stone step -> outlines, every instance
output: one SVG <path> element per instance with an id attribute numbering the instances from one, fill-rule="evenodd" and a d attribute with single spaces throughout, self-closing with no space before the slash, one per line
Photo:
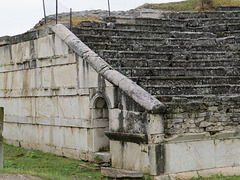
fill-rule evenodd
<path id="1" fill-rule="evenodd" d="M 192 42 L 192 45 L 188 44 L 180 45 L 172 45 L 172 41 L 170 42 L 165 41 L 165 43 L 161 45 L 141 44 L 135 44 L 127 43 L 123 44 L 117 43 L 95 42 L 86 42 L 85 44 L 91 48 L 91 49 L 96 50 L 100 49 L 103 50 L 114 50 L 121 51 L 125 50 L 130 51 L 144 51 L 165 52 L 170 52 L 199 51 L 228 51 L 228 52 L 232 51 L 236 51 L 240 50 L 240 44 L 235 43 L 231 44 L 227 44 L 227 45 L 219 43 L 216 43 L 216 41 L 211 42 L 211 41 L 206 42 L 206 45 L 205 43 L 196 41 L 196 45 L 195 46 Z"/>
<path id="2" fill-rule="evenodd" d="M 240 39 L 239 37 L 231 36 L 226 36 L 228 37 L 216 38 L 206 38 L 204 37 L 196 39 L 180 38 L 166 38 L 166 39 L 163 44 L 168 45 L 173 45 L 190 46 L 195 46 L 206 45 L 210 46 L 231 45 L 239 44 L 240 43 Z"/>
<path id="3" fill-rule="evenodd" d="M 223 11 L 211 11 L 209 12 L 167 12 L 163 14 L 164 16 L 164 18 L 168 18 L 173 20 L 178 19 L 191 19 L 208 18 L 220 18 L 218 19 L 225 18 L 239 18 L 240 16 L 240 11 L 233 11 L 229 12 Z"/>
<path id="4" fill-rule="evenodd" d="M 157 85 L 143 86 L 143 88 L 153 95 L 198 95 L 212 95 L 210 94 L 219 95 L 224 95 L 235 94 L 239 94 L 240 90 L 240 85 L 224 84 L 217 84 L 219 85 L 213 84 L 209 84 L 207 85 L 187 85 L 167 86 L 159 86 Z"/>
<path id="5" fill-rule="evenodd" d="M 240 77 L 236 76 L 181 76 L 173 76 L 169 77 L 153 76 L 138 76 L 134 77 L 131 77 L 132 80 L 141 86 L 148 86 L 152 85 L 163 86 L 169 86 L 188 85 L 200 85 L 215 84 L 213 85 L 220 84 L 240 84 Z"/>
<path id="6" fill-rule="evenodd" d="M 107 50 L 96 50 L 96 54 L 97 52 L 101 57 L 105 59 L 114 58 L 130 58 L 149 59 L 155 59 L 176 60 L 189 60 L 198 59 L 209 60 L 234 58 L 240 58 L 240 52 L 232 52 L 222 51 L 216 52 L 218 51 L 210 52 L 212 51 L 206 52 L 206 51 L 178 52 L 164 52 L 144 51 L 125 51 Z"/>
<path id="7" fill-rule="evenodd" d="M 142 179 L 143 177 L 143 173 L 140 171 L 133 171 L 121 169 L 111 168 L 102 167 L 101 169 L 101 173 L 104 177 L 116 179 L 123 179 L 127 178 L 134 179 Z"/>
<path id="8" fill-rule="evenodd" d="M 223 37 L 234 36 L 239 38 L 240 36 L 240 30 L 236 30 L 232 31 L 234 30 L 230 31 L 229 30 L 227 31 L 219 32 L 215 32 L 215 34 L 219 37 Z"/>
<path id="9" fill-rule="evenodd" d="M 96 35 L 92 35 L 76 34 L 76 35 L 79 39 L 85 43 L 90 42 L 99 42 L 104 43 L 102 42 L 109 43 L 116 43 L 121 44 L 125 43 L 132 44 L 163 44 L 166 38 L 160 38 L 162 37 L 155 38 L 157 37 L 140 37 L 122 36 L 106 36 Z"/>
<path id="10" fill-rule="evenodd" d="M 195 67 L 185 68 L 181 68 L 171 67 L 173 68 L 165 67 L 123 67 L 119 68 L 114 68 L 125 75 L 129 77 L 144 76 L 157 76 L 161 77 L 176 76 L 239 76 L 240 74 L 240 67 Z"/>
<path id="11" fill-rule="evenodd" d="M 216 10 L 219 11 L 240 11 L 240 6 L 217 6 Z"/>
<path id="12" fill-rule="evenodd" d="M 94 155 L 94 162 L 98 164 L 106 163 L 110 163 L 111 159 L 111 155 L 110 152 L 95 152 Z"/>
<path id="13" fill-rule="evenodd" d="M 150 34 L 148 30 L 139 30 L 123 29 L 119 29 L 99 28 L 92 28 L 78 27 L 74 27 L 72 31 L 75 34 L 80 36 L 83 35 L 94 35 L 107 36 L 111 36 L 136 37 L 147 37 L 154 38 L 152 37 L 164 38 L 168 38 L 172 37 L 177 38 L 188 38 L 192 39 L 203 38 L 213 38 L 217 37 L 217 35 L 213 33 L 205 32 L 193 32 L 169 31 L 151 31 L 151 33 Z"/>
<path id="14" fill-rule="evenodd" d="M 205 25 L 194 27 L 187 26 L 183 24 L 181 25 L 166 25 L 152 24 L 148 24 L 147 26 L 144 24 L 117 24 L 116 22 L 115 27 L 117 29 L 122 29 L 139 30 L 143 30 L 152 32 L 153 31 L 176 31 L 185 32 L 183 31 L 194 32 L 214 32 L 212 33 L 218 32 L 236 30 L 240 30 L 240 23 L 235 23 L 221 24 L 217 24 Z"/>
<path id="15" fill-rule="evenodd" d="M 240 17 L 230 17 L 232 18 L 225 17 L 221 18 L 217 17 L 209 18 L 206 17 L 202 18 L 197 18 L 179 19 L 163 18 L 141 18 L 113 17 L 107 17 L 105 20 L 108 22 L 112 22 L 113 24 L 111 25 L 118 24 L 128 24 L 147 25 L 152 25 L 152 24 L 164 26 L 173 26 L 190 27 L 194 27 L 205 26 L 215 24 L 222 24 L 235 23 L 239 23 L 240 21 Z"/>
<path id="16" fill-rule="evenodd" d="M 76 27 L 71 31 L 75 34 L 80 35 L 93 35 L 108 36 L 112 36 L 135 37 L 160 37 L 164 38 L 172 36 L 168 33 L 170 32 L 162 31 L 158 31 L 150 33 L 148 32 L 150 31 L 138 30 L 119 29 L 101 28 L 90 28 L 80 27 Z"/>
<path id="17" fill-rule="evenodd" d="M 115 58 L 111 59 L 105 59 L 111 66 L 116 67 L 220 67 L 229 67 L 240 66 L 240 59 L 235 58 L 229 59 L 206 60 L 199 59 L 193 60 L 167 60 L 153 59 L 149 59 L 129 58 L 122 58 L 124 59 L 118 58 Z"/>

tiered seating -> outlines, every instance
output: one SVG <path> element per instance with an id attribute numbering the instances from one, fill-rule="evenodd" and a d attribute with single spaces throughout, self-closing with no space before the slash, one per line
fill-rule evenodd
<path id="1" fill-rule="evenodd" d="M 73 31 L 78 37 L 112 66 L 127 76 L 132 79 L 149 92 L 162 100 L 162 97 L 181 96 L 203 96 L 207 94 L 223 95 L 238 94 L 240 90 L 240 11 L 229 12 L 227 11 L 218 11 L 214 12 L 166 12 L 160 19 L 142 18 L 120 18 L 112 17 L 106 18 L 106 22 L 100 23 L 92 23 L 74 28 Z"/>

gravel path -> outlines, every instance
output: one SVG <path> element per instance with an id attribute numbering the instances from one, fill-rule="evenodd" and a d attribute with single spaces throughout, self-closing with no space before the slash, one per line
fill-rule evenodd
<path id="1" fill-rule="evenodd" d="M 0 172 L 0 180 L 44 180 L 38 177 L 24 174 L 10 173 L 6 173 Z"/>

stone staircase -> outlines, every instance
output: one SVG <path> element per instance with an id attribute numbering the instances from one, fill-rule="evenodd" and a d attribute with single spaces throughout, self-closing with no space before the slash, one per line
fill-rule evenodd
<path id="1" fill-rule="evenodd" d="M 152 18 L 125 18 L 107 17 L 105 22 L 100 23 L 90 22 L 83 22 L 81 26 L 76 27 L 72 30 L 80 39 L 116 69 L 132 79 L 149 92 L 154 95 L 162 101 L 169 101 L 169 98 L 162 97 L 186 97 L 190 96 L 201 97 L 205 95 L 226 95 L 239 94 L 240 90 L 240 45 L 240 11 L 217 11 L 215 12 L 169 12 L 163 13 L 161 18 L 156 19 Z"/>

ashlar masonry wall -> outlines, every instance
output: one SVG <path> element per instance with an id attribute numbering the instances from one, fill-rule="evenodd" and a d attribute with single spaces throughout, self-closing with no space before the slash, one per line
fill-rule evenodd
<path id="1" fill-rule="evenodd" d="M 64 27 L 60 25 L 53 28 L 54 32 L 49 28 L 42 30 L 30 32 L 12 37 L 4 37 L 0 38 L 0 83 L 0 107 L 4 107 L 5 112 L 4 127 L 3 135 L 7 142 L 19 146 L 27 148 L 39 149 L 44 151 L 85 160 L 94 160 L 95 153 L 99 151 L 110 151 L 112 158 L 113 165 L 119 168 L 141 170 L 149 172 L 152 166 L 156 166 L 156 163 L 151 164 L 149 154 L 148 141 L 157 142 L 163 135 L 163 122 L 161 116 L 154 113 L 163 106 L 161 103 L 153 98 L 134 83 L 124 76 L 113 70 L 106 64 L 95 54 L 89 50 L 85 51 L 87 47 L 84 45 L 78 49 L 80 42 Z M 94 61 L 92 65 L 91 57 Z M 99 66 L 94 65 L 99 62 Z M 68 40 L 69 36 L 73 39 Z M 77 44 L 73 44 L 76 40 Z"/>
<path id="2" fill-rule="evenodd" d="M 97 94 L 106 99 L 108 107 L 111 113 L 114 96 L 115 90 L 114 86 L 105 80 L 100 76 L 82 59 L 75 53 L 71 51 L 63 41 L 49 29 L 36 31 L 9 38 L 5 36 L 5 43 L 0 48 L 0 53 L 1 57 L 0 61 L 1 65 L 0 81 L 3 82 L 0 86 L 0 107 L 5 107 L 4 136 L 8 142 L 24 147 L 38 149 L 49 152 L 70 157 L 93 160 L 92 153 L 96 152 L 100 149 L 108 148 L 109 144 L 108 138 L 104 135 L 104 131 L 109 129 L 109 115 L 104 116 L 94 111 L 95 101 Z"/>

